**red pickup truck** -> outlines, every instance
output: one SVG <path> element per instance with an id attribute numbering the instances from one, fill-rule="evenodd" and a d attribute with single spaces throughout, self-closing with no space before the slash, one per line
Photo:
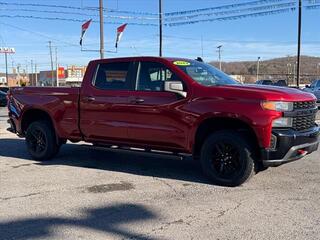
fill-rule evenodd
<path id="1" fill-rule="evenodd" d="M 276 166 L 298 159 L 318 149 L 320 128 L 314 123 L 317 110 L 315 96 L 296 89 L 269 86 L 247 85 L 240 84 L 222 72 L 211 66 L 200 61 L 180 58 L 134 57 L 96 60 L 90 62 L 80 88 L 22 87 L 12 88 L 8 95 L 8 102 L 10 130 L 25 138 L 28 151 L 35 160 L 48 160 L 59 152 L 59 147 L 68 140 L 73 142 L 84 141 L 100 147 L 141 148 L 148 152 L 169 152 L 173 154 L 190 154 L 200 163 L 204 173 L 213 183 L 228 186 L 237 186 L 245 182 L 254 172 L 263 167 Z"/>

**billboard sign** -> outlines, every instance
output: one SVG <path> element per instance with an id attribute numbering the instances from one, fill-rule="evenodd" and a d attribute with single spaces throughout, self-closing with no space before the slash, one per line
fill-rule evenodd
<path id="1" fill-rule="evenodd" d="M 0 53 L 14 54 L 15 52 L 15 48 L 1 47 L 0 48 Z"/>
<path id="2" fill-rule="evenodd" d="M 59 67 L 58 70 L 58 78 L 60 79 L 64 79 L 65 77 L 65 71 L 64 67 Z"/>

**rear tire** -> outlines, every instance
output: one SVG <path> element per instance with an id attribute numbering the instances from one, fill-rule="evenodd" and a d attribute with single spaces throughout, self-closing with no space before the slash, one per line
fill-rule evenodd
<path id="1" fill-rule="evenodd" d="M 54 130 L 48 122 L 44 121 L 37 121 L 32 123 L 31 123 L 27 130 L 26 135 L 26 142 L 27 148 L 29 153 L 33 159 L 43 161 L 48 160 L 55 156 L 58 153 L 60 146 L 57 144 Z"/>
<path id="2" fill-rule="evenodd" d="M 229 130 L 225 130 L 212 133 L 205 141 L 202 147 L 200 161 L 203 172 L 213 183 L 224 186 L 230 186 L 232 187 L 241 185 L 246 181 L 254 174 L 255 164 L 253 148 L 246 139 L 246 138 L 235 131 Z"/>

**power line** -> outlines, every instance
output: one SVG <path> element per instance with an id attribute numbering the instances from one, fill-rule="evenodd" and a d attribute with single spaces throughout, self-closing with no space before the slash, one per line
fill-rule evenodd
<path id="1" fill-rule="evenodd" d="M 0 8 L 0 11 L 12 11 L 19 12 L 17 11 L 24 12 L 31 12 L 40 13 L 59 14 L 67 14 L 72 15 L 87 16 L 91 17 L 95 16 L 97 17 L 100 15 L 96 13 L 90 13 L 92 14 L 77 12 L 67 11 L 47 10 L 32 9 L 24 8 L 14 8 L 16 9 L 8 8 Z M 136 20 L 158 20 L 158 17 L 148 17 L 132 16 L 114 15 L 110 15 L 109 14 L 105 15 L 106 18 L 117 19 Z"/>
<path id="2" fill-rule="evenodd" d="M 255 1 L 251 1 L 242 3 L 223 5 L 215 7 L 211 7 L 198 9 L 193 9 L 189 10 L 179 11 L 164 13 L 164 16 L 168 16 L 183 15 L 190 14 L 198 12 L 212 11 L 219 10 L 237 8 L 242 7 L 262 5 L 265 4 L 276 3 L 286 1 L 284 0 L 257 0 Z M 66 5 L 45 4 L 25 3 L 0 2 L 0 5 L 11 6 L 22 6 L 39 7 L 58 8 L 78 10 L 84 11 L 86 10 L 98 12 L 100 8 L 96 7 L 78 7 Z M 158 13 L 145 12 L 141 11 L 133 11 L 113 9 L 110 9 L 106 10 L 105 8 L 104 12 L 108 12 L 119 13 L 139 15 L 158 16 Z"/>
<path id="3" fill-rule="evenodd" d="M 168 27 L 177 26 L 199 23 L 204 22 L 223 21 L 228 20 L 236 20 L 245 18 L 250 17 L 255 17 L 271 15 L 284 13 L 296 10 L 295 6 L 290 8 L 285 8 L 277 10 L 268 11 L 246 14 L 238 15 L 223 17 L 216 18 L 212 18 L 196 20 L 179 22 L 165 23 L 164 26 L 170 26 Z M 35 19 L 41 20 L 62 21 L 75 22 L 79 22 L 84 23 L 85 19 L 66 18 L 58 17 L 45 17 L 29 15 L 0 15 L 0 18 L 14 18 Z M 130 25 L 145 26 L 157 26 L 157 24 L 149 23 L 143 23 L 131 22 Z M 122 24 L 122 22 L 114 21 L 106 21 L 103 23 L 108 24 L 113 24 L 117 25 Z M 100 21 L 94 20 L 91 21 L 94 22 L 98 22 Z"/>
<path id="4" fill-rule="evenodd" d="M 230 16 L 226 17 L 213 18 L 209 19 L 205 19 L 189 21 L 180 22 L 170 23 L 165 24 L 165 26 L 171 26 L 169 27 L 176 26 L 186 25 L 193 24 L 206 22 L 221 21 L 232 20 L 236 20 L 251 17 L 255 17 L 273 15 L 278 14 L 291 12 L 296 10 L 296 7 L 291 7 L 293 8 L 286 8 L 278 10 L 267 11 L 255 13 L 239 15 Z"/>
<path id="5" fill-rule="evenodd" d="M 2 14 L 4 15 L 0 15 L 0 18 L 16 18 L 33 19 L 44 20 L 59 21 L 78 22 L 82 23 L 86 21 L 85 19 L 66 18 L 58 17 L 45 17 L 29 15 L 8 15 Z M 141 23 L 131 22 L 130 25 L 145 26 L 157 26 L 157 24 L 149 23 Z M 123 24 L 123 22 L 117 21 L 104 21 L 105 24 L 111 24 L 118 25 Z M 92 22 L 98 23 L 100 21 L 96 20 L 92 20 Z"/>
<path id="6" fill-rule="evenodd" d="M 68 9 L 81 10 L 83 11 L 86 10 L 99 12 L 99 8 L 97 7 L 79 7 L 64 5 L 58 5 L 44 4 L 26 3 L 20 3 L 4 2 L 0 2 L 0 5 L 13 6 L 22 6 L 39 7 L 58 8 Z M 137 11 L 127 11 L 123 10 L 107 9 L 109 10 L 104 10 L 104 12 L 109 12 L 126 13 L 144 15 L 152 15 L 156 16 L 158 14 L 154 13 Z"/>
<path id="7" fill-rule="evenodd" d="M 203 13 L 196 14 L 192 15 L 182 16 L 166 18 L 166 21 L 170 21 L 183 20 L 191 19 L 200 17 L 205 16 L 222 16 L 229 15 L 238 14 L 246 12 L 256 12 L 270 10 L 282 8 L 286 8 L 295 6 L 297 4 L 294 2 L 290 2 L 288 3 L 274 4 L 270 5 L 255 7 L 240 9 L 224 11 L 217 12 Z"/>
<path id="8" fill-rule="evenodd" d="M 187 10 L 183 11 L 179 11 L 167 13 L 165 13 L 165 16 L 181 15 L 186 14 L 190 14 L 198 12 L 212 11 L 217 10 L 229 9 L 233 8 L 250 6 L 264 4 L 279 2 L 283 2 L 285 0 L 260 0 L 256 1 L 253 1 L 241 3 L 224 5 L 215 7 L 211 7 L 198 9 Z"/>
<path id="9" fill-rule="evenodd" d="M 304 7 L 308 10 L 311 10 L 320 9 L 320 3 L 319 5 L 314 5 L 306 6 Z"/>
<path id="10" fill-rule="evenodd" d="M 26 3 L 15 3 L 9 2 L 11 3 L 7 2 L 0 2 L 0 5 L 15 6 L 25 6 L 40 7 L 57 8 L 65 8 L 70 9 L 83 10 L 83 8 L 79 7 L 70 6 L 64 5 L 58 5 L 42 4 Z M 88 9 L 89 11 L 89 8 Z"/>

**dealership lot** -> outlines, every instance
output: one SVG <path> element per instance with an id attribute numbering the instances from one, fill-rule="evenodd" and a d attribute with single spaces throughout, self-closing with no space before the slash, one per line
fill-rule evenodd
<path id="1" fill-rule="evenodd" d="M 227 188 L 210 185 L 203 177 L 196 164 L 190 161 L 167 156 L 153 156 L 135 153 L 95 150 L 76 144 L 65 144 L 57 157 L 47 162 L 38 162 L 31 160 L 26 151 L 24 140 L 18 138 L 13 134 L 6 132 L 6 108 L 0 108 L 0 233 L 1 239 L 276 239 L 320 239 L 320 150 L 299 161 L 276 168 L 271 168 L 253 177 L 249 182 L 238 188 Z"/>

